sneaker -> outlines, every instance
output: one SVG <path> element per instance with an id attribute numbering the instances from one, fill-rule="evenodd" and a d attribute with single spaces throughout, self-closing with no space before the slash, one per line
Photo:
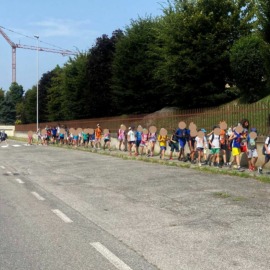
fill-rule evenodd
<path id="1" fill-rule="evenodd" d="M 258 173 L 261 174 L 263 173 L 263 171 L 261 167 L 258 168 Z"/>
<path id="2" fill-rule="evenodd" d="M 240 167 L 239 168 L 238 166 L 237 171 L 242 172 L 244 171 L 244 169 Z"/>
<path id="3" fill-rule="evenodd" d="M 207 164 L 210 166 L 212 166 L 212 163 L 210 162 Z"/>
<path id="4" fill-rule="evenodd" d="M 198 166 L 201 167 L 203 165 L 200 163 L 198 163 Z"/>
<path id="5" fill-rule="evenodd" d="M 232 168 L 232 163 L 230 161 L 228 164 L 229 169 L 230 168 Z"/>

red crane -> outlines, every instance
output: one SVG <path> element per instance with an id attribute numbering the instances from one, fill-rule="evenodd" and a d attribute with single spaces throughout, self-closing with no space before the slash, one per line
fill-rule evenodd
<path id="1" fill-rule="evenodd" d="M 77 53 L 69 50 L 61 50 L 57 49 L 47 48 L 32 46 L 28 45 L 16 44 L 10 40 L 10 39 L 2 29 L 0 26 L 0 33 L 10 45 L 12 49 L 12 82 L 16 82 L 16 48 L 30 49 L 31 50 L 48 52 L 62 54 L 63 56 L 72 55 L 77 55 Z"/>

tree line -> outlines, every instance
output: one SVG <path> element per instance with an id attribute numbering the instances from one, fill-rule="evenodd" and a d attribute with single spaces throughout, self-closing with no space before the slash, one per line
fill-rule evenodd
<path id="1" fill-rule="evenodd" d="M 245 102 L 253 102 L 269 94 L 270 90 L 269 76 L 270 72 L 270 2 L 265 0 L 170 0 L 166 6 L 162 6 L 163 14 L 157 17 L 148 16 L 134 20 L 123 30 L 117 29 L 109 36 L 105 34 L 97 38 L 94 45 L 87 52 L 80 52 L 74 57 L 69 59 L 62 67 L 58 66 L 43 75 L 39 81 L 39 122 L 83 119 L 128 114 L 139 114 L 152 112 L 167 106 L 172 106 L 182 108 L 191 108 L 217 105 L 240 97 Z M 36 121 L 36 85 L 24 92 L 23 87 L 17 83 L 12 83 L 8 91 L 0 90 L 0 123 L 32 123 Z"/>

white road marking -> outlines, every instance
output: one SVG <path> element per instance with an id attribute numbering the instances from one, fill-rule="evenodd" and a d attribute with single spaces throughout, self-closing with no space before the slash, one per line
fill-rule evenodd
<path id="1" fill-rule="evenodd" d="M 0 147 L 4 148 L 7 148 L 9 146 L 7 145 L 5 145 Z"/>
<path id="2" fill-rule="evenodd" d="M 36 192 L 31 192 L 33 196 L 35 196 L 38 200 L 42 201 L 46 200 Z"/>
<path id="3" fill-rule="evenodd" d="M 3 166 L 0 167 L 3 169 L 5 169 L 5 167 Z"/>
<path id="4" fill-rule="evenodd" d="M 94 242 L 96 243 L 91 243 L 92 246 L 108 260 L 118 269 L 121 270 L 132 270 L 131 268 L 122 261 L 115 255 L 104 246 L 100 243 L 98 242 Z"/>
<path id="5" fill-rule="evenodd" d="M 12 172 L 8 171 L 6 173 L 10 175 L 12 175 Z"/>
<path id="6" fill-rule="evenodd" d="M 23 145 L 19 145 L 16 144 L 11 146 L 15 147 L 21 147 Z"/>
<path id="7" fill-rule="evenodd" d="M 24 184 L 24 182 L 20 179 L 16 179 L 16 181 L 20 184 Z"/>
<path id="8" fill-rule="evenodd" d="M 52 209 L 53 214 L 54 213 L 66 223 L 72 223 L 73 221 L 63 213 L 59 210 L 57 209 Z"/>

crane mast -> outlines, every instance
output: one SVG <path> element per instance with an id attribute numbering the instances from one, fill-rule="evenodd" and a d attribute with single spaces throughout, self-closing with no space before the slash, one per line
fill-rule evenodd
<path id="1" fill-rule="evenodd" d="M 55 53 L 61 54 L 64 56 L 72 55 L 76 55 L 78 53 L 68 50 L 64 50 L 48 48 L 39 47 L 28 45 L 17 44 L 11 41 L 10 39 L 2 29 L 0 26 L 0 33 L 9 44 L 11 46 L 12 50 L 12 83 L 15 82 L 16 82 L 16 49 L 19 48 L 32 50 L 39 51 Z"/>

